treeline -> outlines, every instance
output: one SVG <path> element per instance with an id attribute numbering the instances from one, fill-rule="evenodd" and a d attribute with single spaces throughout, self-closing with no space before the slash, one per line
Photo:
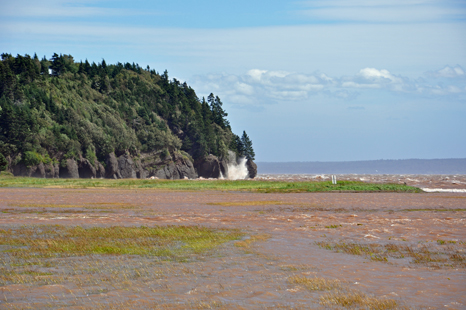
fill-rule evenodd
<path id="1" fill-rule="evenodd" d="M 127 152 L 137 157 L 140 152 L 160 152 L 169 156 L 170 152 L 182 150 L 195 159 L 211 154 L 223 158 L 231 150 L 239 155 L 254 159 L 252 143 L 245 131 L 241 137 L 233 133 L 221 100 L 218 96 L 211 94 L 206 98 L 199 99 L 191 87 L 175 79 L 169 79 L 167 71 L 160 74 L 148 66 L 144 69 L 134 63 L 119 63 L 108 66 L 104 59 L 101 63 L 75 62 L 72 56 L 54 54 L 50 59 L 18 55 L 14 57 L 4 52 L 1 56 L 0 69 L 0 153 L 17 161 L 32 164 L 63 159 L 84 157 L 93 163 L 95 159 L 103 162 L 106 155 L 112 152 L 117 154 Z"/>

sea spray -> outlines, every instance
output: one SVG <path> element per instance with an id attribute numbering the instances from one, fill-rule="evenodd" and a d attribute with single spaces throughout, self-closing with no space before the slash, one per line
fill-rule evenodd
<path id="1" fill-rule="evenodd" d="M 248 175 L 248 170 L 246 164 L 247 160 L 245 157 L 241 157 L 238 162 L 234 161 L 233 162 L 228 164 L 228 170 L 227 179 L 232 180 L 246 179 Z"/>

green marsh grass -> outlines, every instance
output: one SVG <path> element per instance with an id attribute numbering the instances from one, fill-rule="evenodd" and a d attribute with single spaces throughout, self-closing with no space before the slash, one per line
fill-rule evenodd
<path id="1" fill-rule="evenodd" d="M 399 245 L 394 243 L 384 244 L 364 244 L 344 241 L 334 242 L 321 241 L 315 243 L 321 248 L 338 252 L 354 255 L 364 256 L 374 261 L 387 262 L 389 258 L 411 258 L 411 262 L 415 264 L 425 265 L 429 267 L 440 268 L 445 267 L 466 268 L 466 255 L 463 248 L 465 244 L 462 242 L 449 242 L 441 240 L 437 240 L 436 244 L 421 244 L 417 247 L 406 245 Z"/>
<path id="2" fill-rule="evenodd" d="M 396 300 L 385 298 L 380 298 L 368 295 L 363 293 L 359 291 L 332 291 L 327 293 L 320 297 L 320 303 L 325 306 L 341 306 L 347 308 L 372 309 L 376 310 L 395 309 L 399 309 L 401 308 Z"/>
<path id="3" fill-rule="evenodd" d="M 320 296 L 319 303 L 324 306 L 329 307 L 359 308 L 362 309 L 378 309 L 382 310 L 389 309 L 398 309 L 402 308 L 396 300 L 387 298 L 381 298 L 363 293 L 361 291 L 349 288 L 347 284 L 342 283 L 340 280 L 314 277 L 310 278 L 300 275 L 296 275 L 288 278 L 288 283 L 297 285 L 305 288 L 310 291 L 330 291 Z"/>
<path id="4" fill-rule="evenodd" d="M 223 243 L 241 238 L 242 234 L 235 230 L 216 230 L 200 226 L 126 227 L 119 226 L 107 227 L 98 227 L 84 228 L 79 226 L 71 227 L 56 225 L 52 226 L 24 226 L 17 229 L 0 229 L 0 246 L 7 247 L 6 251 L 17 257 L 57 257 L 80 256 L 97 254 L 124 255 L 147 255 L 175 259 L 191 254 L 200 254 L 216 247 Z"/>
<path id="5" fill-rule="evenodd" d="M 192 191 L 203 190 L 240 191 L 247 191 L 267 193 L 329 192 L 423 192 L 419 188 L 398 184 L 375 184 L 352 181 L 340 181 L 337 185 L 333 185 L 330 181 L 320 182 L 294 182 L 251 180 L 162 180 L 136 179 L 52 179 L 0 176 L 0 187 L 28 187 L 51 188 L 103 188 L 152 189 Z"/>
<path id="6" fill-rule="evenodd" d="M 305 287 L 306 289 L 311 290 L 318 290 L 320 291 L 325 290 L 329 290 L 341 288 L 341 281 L 334 279 L 319 278 L 315 277 L 313 278 L 309 278 L 302 276 L 297 275 L 289 278 L 288 279 L 288 283 L 293 284 L 297 284 Z"/>

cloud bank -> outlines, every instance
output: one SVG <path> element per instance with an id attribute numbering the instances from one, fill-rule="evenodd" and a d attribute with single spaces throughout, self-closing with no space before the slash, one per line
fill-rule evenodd
<path id="1" fill-rule="evenodd" d="M 458 65 L 453 67 L 447 66 L 439 70 L 427 72 L 418 78 L 414 79 L 394 74 L 385 69 L 367 68 L 362 69 L 356 74 L 351 76 L 331 77 L 323 73 L 318 72 L 311 74 L 307 74 L 279 71 L 253 69 L 241 75 L 227 74 L 212 74 L 195 76 L 191 82 L 201 95 L 212 91 L 227 101 L 241 107 L 259 106 L 264 104 L 288 101 L 305 101 L 318 94 L 322 94 L 346 100 L 356 99 L 360 94 L 369 91 L 388 92 L 402 95 L 428 97 L 447 97 L 451 99 L 464 100 L 466 93 L 466 75 L 464 69 Z"/>

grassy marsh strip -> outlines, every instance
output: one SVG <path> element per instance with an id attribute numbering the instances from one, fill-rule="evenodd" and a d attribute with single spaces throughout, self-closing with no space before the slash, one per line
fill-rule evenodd
<path id="1" fill-rule="evenodd" d="M 405 309 L 405 307 L 400 306 L 396 300 L 387 298 L 380 298 L 368 295 L 363 293 L 359 291 L 332 291 L 327 293 L 320 297 L 320 304 L 327 306 L 341 306 L 347 308 L 374 309 L 380 310 L 391 309 Z"/>
<path id="2" fill-rule="evenodd" d="M 342 287 L 341 281 L 334 279 L 317 278 L 317 277 L 312 278 L 308 278 L 304 276 L 296 275 L 288 278 L 288 283 L 293 284 L 297 284 L 303 286 L 309 290 L 320 290 L 318 291 L 337 289 Z"/>
<path id="3" fill-rule="evenodd" d="M 295 182 L 273 181 L 243 180 L 162 180 L 134 179 L 122 179 L 118 180 L 110 179 L 50 179 L 3 176 L 0 179 L 0 187 L 37 187 L 41 188 L 45 187 L 62 188 L 126 188 L 130 189 L 137 188 L 144 189 L 183 190 L 183 191 L 200 190 L 244 191 L 270 193 L 325 192 L 407 192 L 413 193 L 423 191 L 421 189 L 401 184 L 375 184 L 352 181 L 339 181 L 337 185 L 333 185 L 330 181 L 320 182 Z"/>
<path id="4" fill-rule="evenodd" d="M 242 234 L 235 230 L 222 230 L 196 226 L 132 227 L 123 227 L 119 226 L 83 228 L 79 226 L 73 227 L 56 225 L 52 226 L 24 226 L 17 229 L 0 229 L 0 246 L 11 255 L 24 258 L 33 257 L 63 257 L 99 254 L 124 255 L 144 255 L 157 256 L 169 259 L 182 258 L 190 254 L 199 254 L 207 251 L 223 243 L 241 238 Z"/>
<path id="5" fill-rule="evenodd" d="M 466 254 L 464 250 L 466 246 L 465 242 L 437 240 L 436 244 L 428 243 L 419 244 L 417 247 L 406 245 L 400 245 L 393 243 L 383 245 L 379 244 L 365 244 L 350 242 L 326 242 L 328 241 L 315 242 L 320 248 L 348 254 L 365 256 L 374 261 L 378 261 L 387 262 L 389 258 L 411 258 L 411 263 L 420 264 L 435 268 L 449 267 L 460 268 L 466 268 Z"/>
<path id="6" fill-rule="evenodd" d="M 366 294 L 360 291 L 349 288 L 347 284 L 343 283 L 337 279 L 317 278 L 319 277 L 308 278 L 301 275 L 295 275 L 288 278 L 288 283 L 297 285 L 311 291 L 330 291 L 320 296 L 319 303 L 324 306 L 352 308 L 373 309 L 397 309 L 404 308 L 396 300 L 387 298 L 381 298 Z"/>

